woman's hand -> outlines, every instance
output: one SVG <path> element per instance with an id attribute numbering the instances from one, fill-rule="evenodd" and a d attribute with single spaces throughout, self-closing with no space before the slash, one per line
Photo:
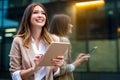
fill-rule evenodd
<path id="1" fill-rule="evenodd" d="M 53 68 L 54 72 L 57 71 L 58 67 L 61 67 L 64 63 L 64 56 L 57 56 L 57 57 L 51 60 L 51 63 L 55 66 Z"/>
<path id="2" fill-rule="evenodd" d="M 64 61 L 64 56 L 57 56 L 57 57 L 52 59 L 51 62 L 52 64 L 59 67 L 63 65 Z"/>
<path id="3" fill-rule="evenodd" d="M 77 56 L 77 57 L 75 61 L 73 63 L 74 66 L 76 67 L 86 62 L 86 60 L 87 62 L 90 56 L 89 54 L 81 53 Z"/>
<path id="4" fill-rule="evenodd" d="M 35 71 L 40 69 L 42 67 L 38 65 L 40 61 L 43 56 L 43 54 L 37 54 L 39 55 L 35 55 L 34 60 L 35 65 L 34 68 Z"/>
<path id="5" fill-rule="evenodd" d="M 34 59 L 35 66 L 34 66 L 30 68 L 25 70 L 21 70 L 20 73 L 22 80 L 27 80 L 25 79 L 31 78 L 29 77 L 33 75 L 35 71 L 39 70 L 39 69 L 42 67 L 38 65 L 39 63 L 39 62 L 43 56 L 42 54 L 39 54 L 35 56 Z"/>

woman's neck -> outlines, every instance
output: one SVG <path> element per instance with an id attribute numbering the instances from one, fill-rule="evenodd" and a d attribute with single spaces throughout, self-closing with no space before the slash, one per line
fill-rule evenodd
<path id="1" fill-rule="evenodd" d="M 36 49 L 39 49 L 38 45 L 39 47 L 39 43 L 41 39 L 41 31 L 43 30 L 39 29 L 35 29 L 37 30 L 33 29 L 32 32 L 32 38 L 34 39 L 36 47 L 38 48 Z"/>
<path id="2" fill-rule="evenodd" d="M 32 36 L 35 41 L 38 40 L 36 41 L 40 40 L 41 36 L 42 29 L 37 29 L 33 28 L 32 31 Z"/>

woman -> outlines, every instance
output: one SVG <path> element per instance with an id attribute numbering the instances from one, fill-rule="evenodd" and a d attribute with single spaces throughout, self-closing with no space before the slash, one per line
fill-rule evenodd
<path id="1" fill-rule="evenodd" d="M 53 16 L 50 24 L 50 29 L 49 29 L 51 34 L 59 36 L 59 41 L 62 42 L 66 42 L 70 43 L 69 39 L 67 38 L 67 34 L 68 36 L 71 32 L 72 34 L 72 29 L 73 25 L 71 23 L 71 19 L 68 15 L 62 14 L 57 14 Z M 76 67 L 87 61 L 90 56 L 87 54 L 82 53 L 77 56 L 76 60 L 72 63 L 71 62 L 71 48 L 69 48 L 69 49 L 65 54 L 64 58 L 66 63 L 60 68 L 60 76 L 57 77 L 56 80 L 74 80 L 73 75 L 73 73 L 72 73 L 75 69 Z"/>
<path id="2" fill-rule="evenodd" d="M 46 66 L 40 66 L 39 63 L 40 60 L 46 51 L 47 47 L 52 43 L 50 42 L 56 41 L 56 37 L 51 36 L 48 32 L 48 21 L 46 11 L 43 5 L 41 4 L 33 3 L 29 5 L 28 6 L 25 10 L 20 26 L 17 33 L 14 38 L 10 52 L 10 66 L 9 70 L 11 73 L 12 79 L 15 80 L 53 80 L 55 75 L 56 77 L 58 74 L 59 67 L 62 66 L 64 61 L 63 56 L 57 56 L 57 58 L 51 60 L 51 64 L 52 62 L 54 66 L 44 67 Z"/>

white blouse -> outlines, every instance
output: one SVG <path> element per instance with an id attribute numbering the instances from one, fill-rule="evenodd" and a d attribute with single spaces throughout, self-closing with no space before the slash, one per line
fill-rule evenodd
<path id="1" fill-rule="evenodd" d="M 33 38 L 32 39 L 32 46 L 35 54 L 37 55 L 38 54 L 42 54 L 43 56 L 46 51 L 46 47 L 45 44 L 41 39 L 39 43 L 38 50 L 35 44 L 35 42 Z M 41 80 L 45 77 L 46 73 L 46 68 L 45 67 L 41 67 L 41 69 L 35 72 L 34 75 L 35 75 L 34 80 Z"/>

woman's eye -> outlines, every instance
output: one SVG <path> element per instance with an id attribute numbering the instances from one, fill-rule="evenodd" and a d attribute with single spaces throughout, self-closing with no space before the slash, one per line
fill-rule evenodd
<path id="1" fill-rule="evenodd" d="M 37 12 L 33 12 L 33 14 L 39 13 Z"/>
<path id="2" fill-rule="evenodd" d="M 42 13 L 40 14 L 42 14 L 46 15 L 45 14 L 44 12 Z"/>

